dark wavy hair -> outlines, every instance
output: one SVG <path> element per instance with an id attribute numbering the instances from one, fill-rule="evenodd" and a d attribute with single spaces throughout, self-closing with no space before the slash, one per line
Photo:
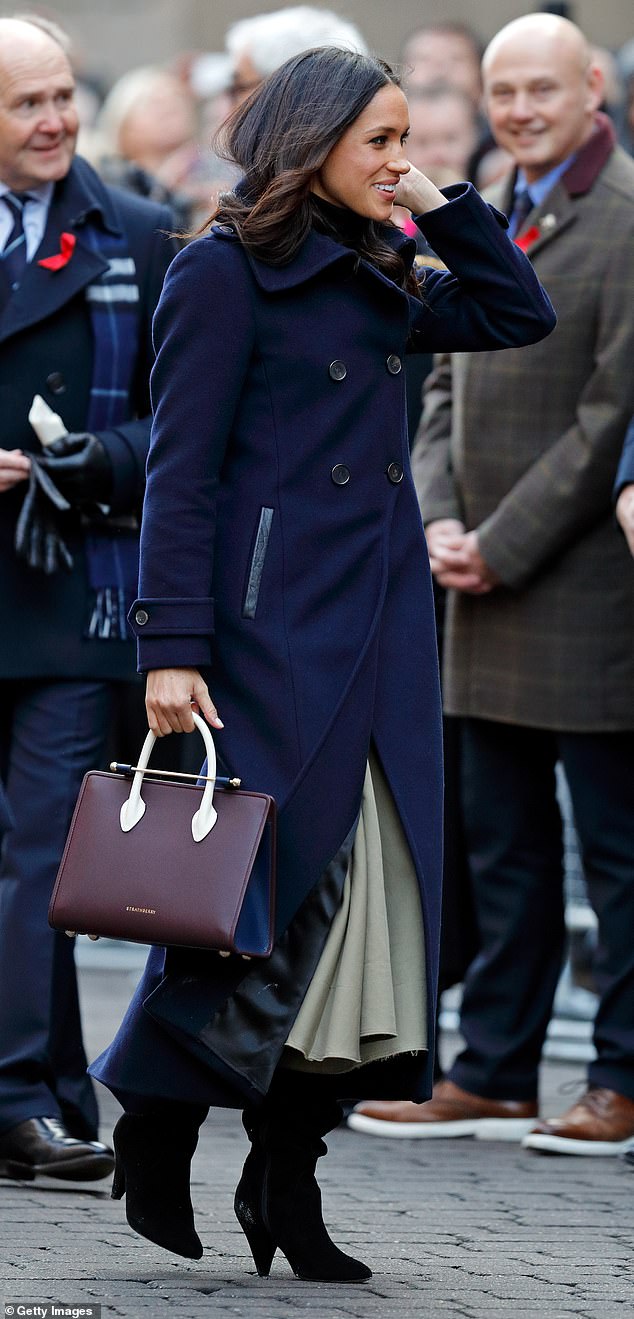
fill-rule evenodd
<path id="1" fill-rule="evenodd" d="M 224 194 L 209 221 L 232 225 L 245 247 L 256 257 L 272 265 L 285 265 L 296 255 L 314 223 L 316 210 L 311 189 L 312 180 L 337 142 L 382 87 L 401 84 L 398 76 L 384 61 L 341 48 L 323 47 L 306 51 L 283 64 L 232 113 L 220 129 L 216 143 L 219 154 L 240 166 L 244 176 L 234 192 Z M 385 236 L 385 224 L 361 219 L 356 250 L 400 286 L 419 296 L 418 282 Z"/>

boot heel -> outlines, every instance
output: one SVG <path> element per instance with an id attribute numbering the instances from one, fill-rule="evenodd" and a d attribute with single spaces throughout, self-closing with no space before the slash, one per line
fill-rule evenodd
<path id="1" fill-rule="evenodd" d="M 120 1161 L 116 1159 L 110 1198 L 114 1200 L 121 1200 L 125 1192 L 125 1173 L 124 1168 Z"/>
<path id="2" fill-rule="evenodd" d="M 328 1151 L 319 1133 L 332 1128 L 333 1123 L 325 1117 L 299 1126 L 296 1113 L 289 1115 L 274 1110 L 260 1128 L 260 1138 L 265 1151 L 265 1165 L 262 1186 L 259 1220 L 269 1235 L 271 1242 L 285 1257 L 296 1277 L 306 1281 L 322 1282 L 359 1283 L 366 1281 L 373 1275 L 367 1265 L 340 1250 L 331 1239 L 323 1221 L 320 1191 L 315 1176 L 316 1161 Z"/>
<path id="3" fill-rule="evenodd" d="M 259 1276 L 268 1278 L 276 1249 L 275 1243 L 263 1223 L 257 1221 L 250 1207 L 244 1201 L 236 1199 L 234 1205 L 236 1216 L 246 1238 Z"/>

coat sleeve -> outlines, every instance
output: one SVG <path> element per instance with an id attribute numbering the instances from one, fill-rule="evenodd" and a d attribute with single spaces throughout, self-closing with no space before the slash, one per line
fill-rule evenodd
<path id="1" fill-rule="evenodd" d="M 436 359 L 433 370 L 425 381 L 423 410 L 412 451 L 412 471 L 424 524 L 441 519 L 452 518 L 463 521 L 463 513 L 458 492 L 453 478 L 451 455 L 452 413 L 452 363 L 450 355 L 443 355 Z"/>
<path id="2" fill-rule="evenodd" d="M 138 639 L 139 669 L 210 665 L 213 628 L 212 584 L 217 492 L 225 452 L 252 351 L 255 334 L 247 264 L 231 241 L 208 237 L 195 241 L 176 257 L 168 273 L 154 322 L 156 360 L 151 379 L 153 418 L 142 523 L 139 598 L 129 613 L 130 624 Z"/>
<path id="3" fill-rule="evenodd" d="M 506 235 L 506 218 L 482 200 L 471 184 L 459 184 L 442 190 L 449 203 L 415 219 L 419 228 L 450 273 L 426 269 L 421 301 L 411 298 L 411 317 L 410 350 L 443 352 L 473 351 L 522 346 L 544 339 L 556 326 L 555 312 L 528 259 Z"/>
<path id="4" fill-rule="evenodd" d="M 564 551 L 570 543 L 610 512 L 614 478 L 626 430 L 634 409 L 634 319 L 632 315 L 632 291 L 634 287 L 634 244 L 631 226 L 615 238 L 611 259 L 603 278 L 595 328 L 594 368 L 578 398 L 575 421 L 525 472 L 478 530 L 480 553 L 507 586 L 521 587 L 553 556 Z"/>
<path id="5" fill-rule="evenodd" d="M 143 266 L 137 259 L 137 269 L 140 274 L 139 347 L 130 400 L 130 420 L 98 435 L 110 458 L 113 476 L 113 483 L 110 507 L 114 515 L 136 511 L 142 500 L 151 424 L 149 382 L 154 356 L 152 345 L 152 321 L 159 299 L 167 270 L 177 250 L 176 240 L 167 236 L 174 227 L 171 212 L 165 207 L 156 207 L 155 218 L 144 223 L 140 243 L 143 253 Z"/>
<path id="6" fill-rule="evenodd" d="M 634 417 L 628 428 L 615 482 L 613 493 L 613 499 L 615 503 L 624 486 L 634 483 Z"/>

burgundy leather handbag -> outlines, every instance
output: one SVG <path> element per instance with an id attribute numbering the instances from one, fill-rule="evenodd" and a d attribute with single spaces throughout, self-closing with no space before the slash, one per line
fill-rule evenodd
<path id="1" fill-rule="evenodd" d="M 223 787 L 216 782 L 216 754 L 210 729 L 196 713 L 193 718 L 206 746 L 208 766 L 207 779 L 199 784 L 153 778 L 147 767 L 155 736 L 148 732 L 137 767 L 120 767 L 125 773 L 90 771 L 83 780 L 49 907 L 49 922 L 54 929 L 151 944 L 208 949 L 250 957 L 267 957 L 272 950 L 275 896 L 276 814 L 274 798 L 264 793 L 245 791 L 227 781 Z"/>

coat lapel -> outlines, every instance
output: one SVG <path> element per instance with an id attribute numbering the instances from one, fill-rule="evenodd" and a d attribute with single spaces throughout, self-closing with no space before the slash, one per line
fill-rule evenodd
<path id="1" fill-rule="evenodd" d="M 29 327 L 43 321 L 67 303 L 108 269 L 108 262 L 91 248 L 85 238 L 86 225 L 98 221 L 101 226 L 114 232 L 119 232 L 118 218 L 100 182 L 82 161 L 76 161 L 66 179 L 57 187 L 50 207 L 46 230 L 37 253 L 27 266 L 19 289 L 9 299 L 0 318 L 0 343 Z M 63 232 L 74 233 L 77 241 L 70 260 L 61 269 L 52 271 L 37 264 L 42 259 L 60 252 L 60 237 Z"/>
<path id="2" fill-rule="evenodd" d="M 517 238 L 531 239 L 522 248 L 532 258 L 547 245 L 577 221 L 575 204 L 560 180 L 540 205 L 531 211 Z"/>
<path id="3" fill-rule="evenodd" d="M 536 207 L 529 213 L 516 236 L 516 241 L 524 239 L 519 244 L 531 258 L 565 229 L 575 221 L 575 208 L 561 179 L 540 205 Z M 488 191 L 486 199 L 508 216 L 512 212 L 515 178 L 515 174 L 501 185 Z"/>

